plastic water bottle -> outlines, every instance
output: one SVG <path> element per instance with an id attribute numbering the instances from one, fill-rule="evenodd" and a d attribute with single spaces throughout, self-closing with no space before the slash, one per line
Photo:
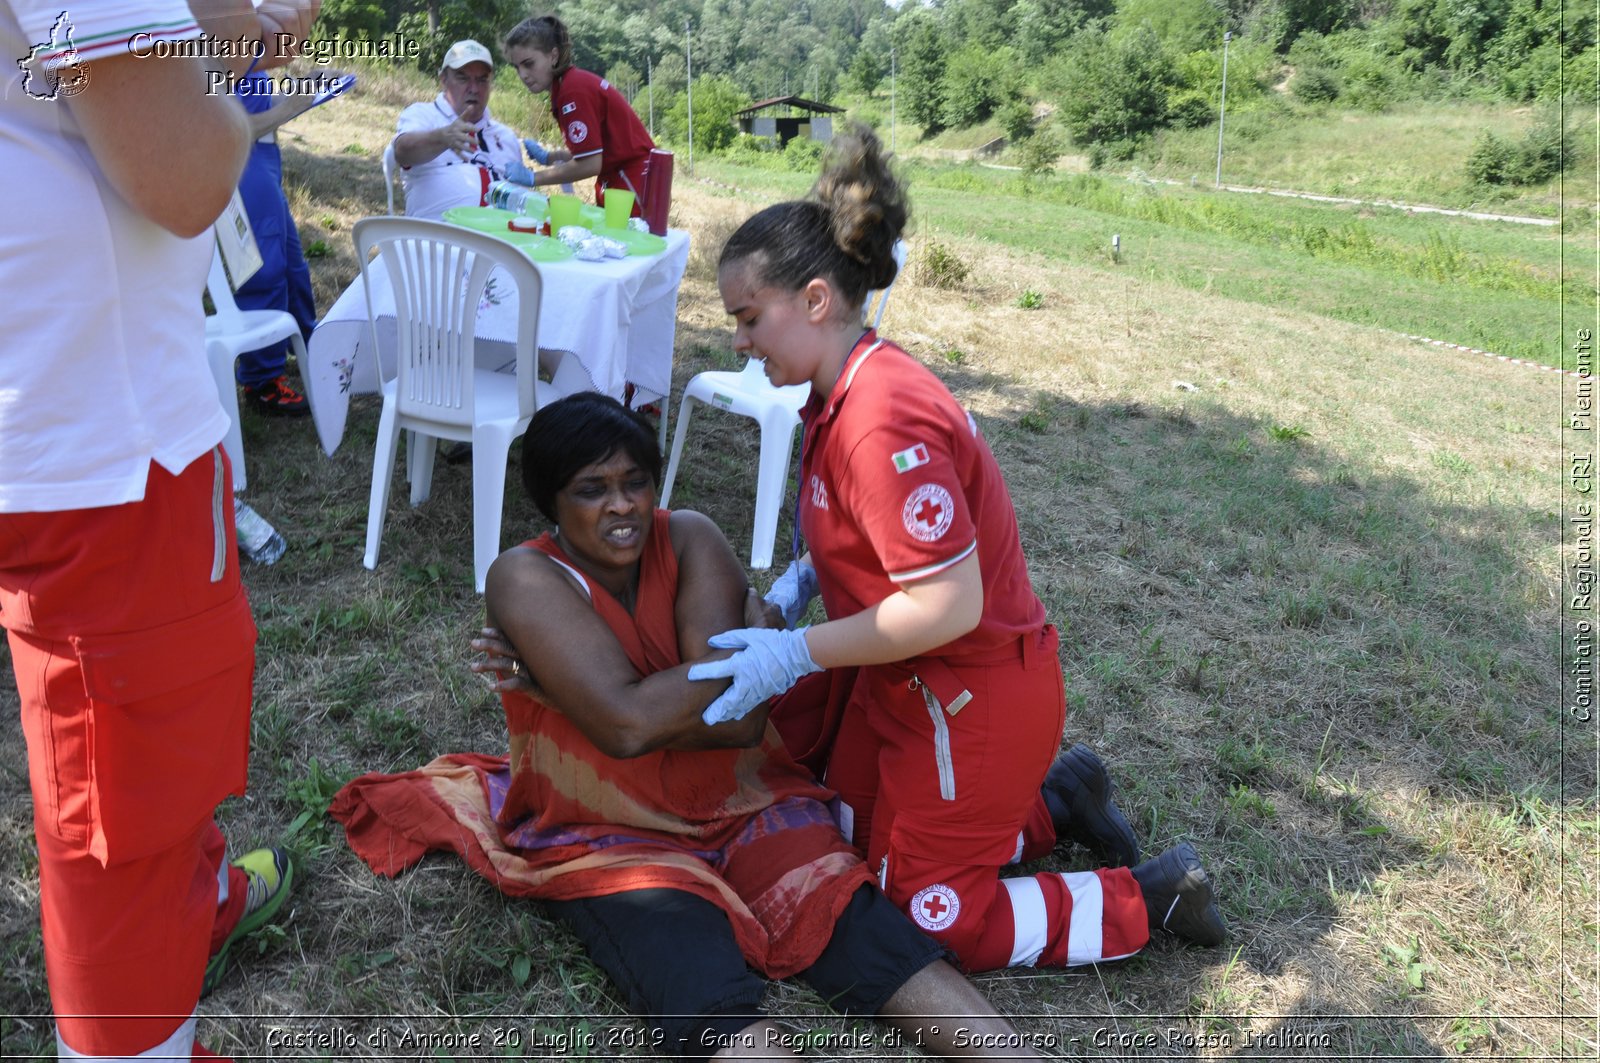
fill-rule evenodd
<path id="1" fill-rule="evenodd" d="M 490 184 L 487 200 L 489 206 L 519 214 L 526 213 L 525 209 L 532 190 L 524 186 L 503 180 L 497 180 Z"/>
<path id="2" fill-rule="evenodd" d="M 238 546 L 241 551 L 254 562 L 270 566 L 280 559 L 286 551 L 287 543 L 281 534 L 276 531 L 270 523 L 236 495 L 234 501 L 234 513 Z"/>

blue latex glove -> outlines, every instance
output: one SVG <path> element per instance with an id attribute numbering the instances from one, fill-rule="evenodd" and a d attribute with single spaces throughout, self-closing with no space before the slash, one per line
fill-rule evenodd
<path id="1" fill-rule="evenodd" d="M 522 142 L 529 158 L 541 165 L 547 165 L 549 161 L 549 152 L 540 142 L 534 139 L 524 139 Z"/>
<path id="2" fill-rule="evenodd" d="M 820 591 L 815 569 L 803 560 L 795 560 L 773 584 L 763 599 L 777 608 L 783 615 L 787 626 L 792 628 L 801 618 L 812 600 Z"/>
<path id="3" fill-rule="evenodd" d="M 520 161 L 513 161 L 505 167 L 505 179 L 519 185 L 533 187 L 535 183 L 533 172 Z"/>
<path id="4" fill-rule="evenodd" d="M 743 718 L 754 707 L 771 697 L 786 691 L 802 676 L 822 670 L 812 659 L 805 638 L 805 628 L 784 631 L 756 628 L 734 629 L 714 636 L 708 642 L 713 648 L 739 650 L 728 659 L 692 665 L 688 673 L 689 680 L 733 678 L 732 686 L 704 711 L 701 719 L 709 725 Z"/>

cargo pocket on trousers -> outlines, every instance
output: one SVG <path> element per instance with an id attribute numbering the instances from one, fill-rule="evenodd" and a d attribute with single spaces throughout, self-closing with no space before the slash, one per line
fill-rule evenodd
<path id="1" fill-rule="evenodd" d="M 959 954 L 972 945 L 984 923 L 998 883 L 998 867 L 1008 859 L 1015 846 L 1015 829 L 1006 825 L 977 824 L 920 819 L 900 813 L 891 826 L 889 847 L 880 870 L 880 888 L 925 931 L 939 936 Z"/>
<path id="2" fill-rule="evenodd" d="M 256 630 L 242 589 L 231 601 L 183 620 L 139 632 L 74 637 L 71 641 L 81 669 L 89 705 L 87 781 L 90 852 L 109 865 L 161 851 L 192 830 L 225 796 L 243 792 L 247 776 L 251 688 Z"/>

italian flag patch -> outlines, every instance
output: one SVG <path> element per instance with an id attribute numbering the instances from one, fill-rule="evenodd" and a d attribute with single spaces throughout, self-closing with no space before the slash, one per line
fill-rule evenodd
<path id="1" fill-rule="evenodd" d="M 925 444 L 919 443 L 911 447 L 893 454 L 892 459 L 895 468 L 898 473 L 903 473 L 929 463 L 930 458 Z"/>

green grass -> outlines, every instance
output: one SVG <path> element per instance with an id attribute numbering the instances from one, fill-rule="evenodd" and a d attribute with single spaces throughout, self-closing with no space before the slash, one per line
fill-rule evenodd
<path id="1" fill-rule="evenodd" d="M 1295 117 L 1262 111 L 1229 117 L 1223 132 L 1223 181 L 1228 184 L 1254 185 L 1357 198 L 1399 200 L 1450 207 L 1554 217 L 1561 211 L 1563 188 L 1558 180 L 1528 188 L 1498 189 L 1473 184 L 1465 175 L 1465 159 L 1482 131 L 1518 140 L 1537 117 L 1531 108 L 1466 102 L 1404 103 L 1381 113 L 1336 108 L 1321 110 L 1295 106 Z M 1218 132 L 1215 123 L 1197 129 L 1164 131 L 1136 161 L 1158 176 L 1211 183 L 1215 178 Z M 1596 206 L 1593 180 L 1594 128 L 1581 106 L 1568 109 L 1567 120 L 1577 131 L 1566 189 L 1566 206 Z"/>
<path id="2" fill-rule="evenodd" d="M 1586 232 L 1563 236 L 1546 229 L 1386 210 L 1359 212 L 1353 208 L 1192 189 L 1090 175 L 1029 178 L 972 165 L 917 163 L 906 168 L 915 188 L 914 213 L 923 240 L 943 234 L 996 243 L 1060 264 L 1112 269 L 1111 236 L 1121 237 L 1120 274 L 1257 303 L 1435 338 L 1549 365 L 1572 366 L 1574 355 L 1562 338 L 1558 320 L 1564 306 L 1569 321 L 1585 321 L 1595 298 L 1592 273 L 1584 275 Z M 804 176 L 733 167 L 708 159 L 700 165 L 706 175 L 780 196 L 801 195 L 809 184 Z"/>

